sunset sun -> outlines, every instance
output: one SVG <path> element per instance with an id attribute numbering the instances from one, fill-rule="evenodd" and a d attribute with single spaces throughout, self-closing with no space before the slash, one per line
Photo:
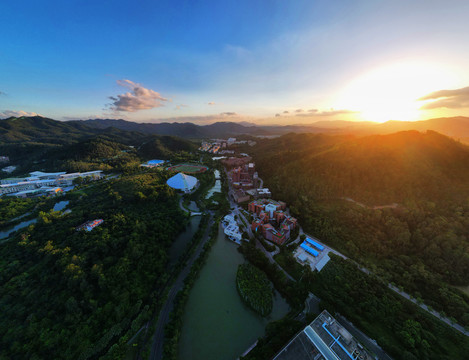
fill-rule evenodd
<path id="1" fill-rule="evenodd" d="M 432 64 L 418 63 L 398 63 L 374 69 L 352 80 L 340 93 L 338 102 L 340 107 L 360 111 L 362 120 L 380 122 L 391 120 L 414 121 L 420 118 L 420 108 L 423 104 L 416 99 L 436 89 L 451 87 L 457 85 L 457 79 L 448 68 Z"/>

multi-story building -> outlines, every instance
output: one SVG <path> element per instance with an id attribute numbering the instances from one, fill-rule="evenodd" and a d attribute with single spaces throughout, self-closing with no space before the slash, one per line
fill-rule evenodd
<path id="1" fill-rule="evenodd" d="M 257 218 L 252 222 L 251 227 L 252 230 L 257 232 L 262 231 L 263 237 L 278 244 L 282 244 L 290 238 L 291 230 L 295 229 L 297 225 L 297 220 L 283 212 L 286 208 L 286 203 L 269 199 L 261 199 L 250 202 L 248 206 L 249 211 L 255 214 Z"/>

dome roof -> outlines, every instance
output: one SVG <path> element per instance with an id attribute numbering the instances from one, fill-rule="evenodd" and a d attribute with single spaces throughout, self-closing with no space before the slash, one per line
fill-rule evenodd
<path id="1" fill-rule="evenodd" d="M 167 180 L 167 184 L 172 188 L 184 191 L 189 191 L 194 188 L 197 183 L 197 179 L 196 178 L 182 173 L 179 173 Z"/>

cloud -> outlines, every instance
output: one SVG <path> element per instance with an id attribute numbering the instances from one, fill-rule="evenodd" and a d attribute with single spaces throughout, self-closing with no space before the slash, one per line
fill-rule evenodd
<path id="1" fill-rule="evenodd" d="M 212 106 L 217 104 L 214 102 L 208 102 L 208 105 Z"/>
<path id="2" fill-rule="evenodd" d="M 158 93 L 150 89 L 148 89 L 139 84 L 133 82 L 129 80 L 117 80 L 117 84 L 130 90 L 130 91 L 123 94 L 120 94 L 115 97 L 109 97 L 113 102 L 107 106 L 113 111 L 122 112 L 137 112 L 135 111 L 150 109 L 164 106 L 163 102 L 167 101 L 167 99 L 163 97 Z"/>
<path id="3" fill-rule="evenodd" d="M 359 111 L 348 110 L 346 109 L 336 110 L 332 109 L 323 111 L 319 111 L 316 109 L 311 109 L 315 111 L 313 111 L 309 110 L 309 113 L 297 114 L 295 115 L 297 116 L 310 117 L 328 117 L 340 115 L 346 115 L 359 113 Z"/>
<path id="4" fill-rule="evenodd" d="M 183 104 L 178 104 L 175 106 L 175 110 L 178 110 L 185 107 L 189 107 L 189 105 Z"/>
<path id="5" fill-rule="evenodd" d="M 238 114 L 234 112 L 223 112 L 219 114 L 222 116 L 237 116 Z"/>
<path id="6" fill-rule="evenodd" d="M 24 117 L 35 116 L 43 116 L 39 114 L 34 112 L 18 111 L 9 110 L 5 110 L 0 112 L 0 118 L 19 117 L 26 116 Z"/>
<path id="7" fill-rule="evenodd" d="M 461 89 L 447 90 L 442 90 L 433 92 L 418 99 L 418 101 L 423 101 L 434 100 L 427 103 L 422 106 L 421 109 L 427 109 L 425 110 L 440 108 L 450 108 L 454 109 L 465 108 L 469 107 L 469 87 L 459 88 Z"/>
<path id="8" fill-rule="evenodd" d="M 6 96 L 7 94 L 5 92 L 1 91 L 0 92 L 0 96 Z"/>
<path id="9" fill-rule="evenodd" d="M 298 109 L 294 111 L 297 113 L 301 113 L 305 111 L 302 109 Z"/>
<path id="10" fill-rule="evenodd" d="M 318 109 L 311 109 L 307 111 L 310 113 L 315 113 L 319 111 Z"/>

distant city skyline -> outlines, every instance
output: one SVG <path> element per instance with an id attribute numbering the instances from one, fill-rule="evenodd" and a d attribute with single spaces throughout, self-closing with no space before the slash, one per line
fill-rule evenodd
<path id="1" fill-rule="evenodd" d="M 110 3 L 84 0 L 38 2 L 25 0 L 0 4 L 0 21 L 6 25 L 0 35 L 0 118 L 36 114 L 60 120 L 99 118 L 120 118 L 136 122 L 185 121 L 203 124 L 226 120 L 260 123 L 296 124 L 327 120 L 377 121 L 396 120 L 418 120 L 444 116 L 469 115 L 469 47 L 463 45 L 469 36 L 469 3 L 457 0 L 377 1 L 368 0 L 298 1 L 265 0 L 211 1 L 114 1 Z"/>

